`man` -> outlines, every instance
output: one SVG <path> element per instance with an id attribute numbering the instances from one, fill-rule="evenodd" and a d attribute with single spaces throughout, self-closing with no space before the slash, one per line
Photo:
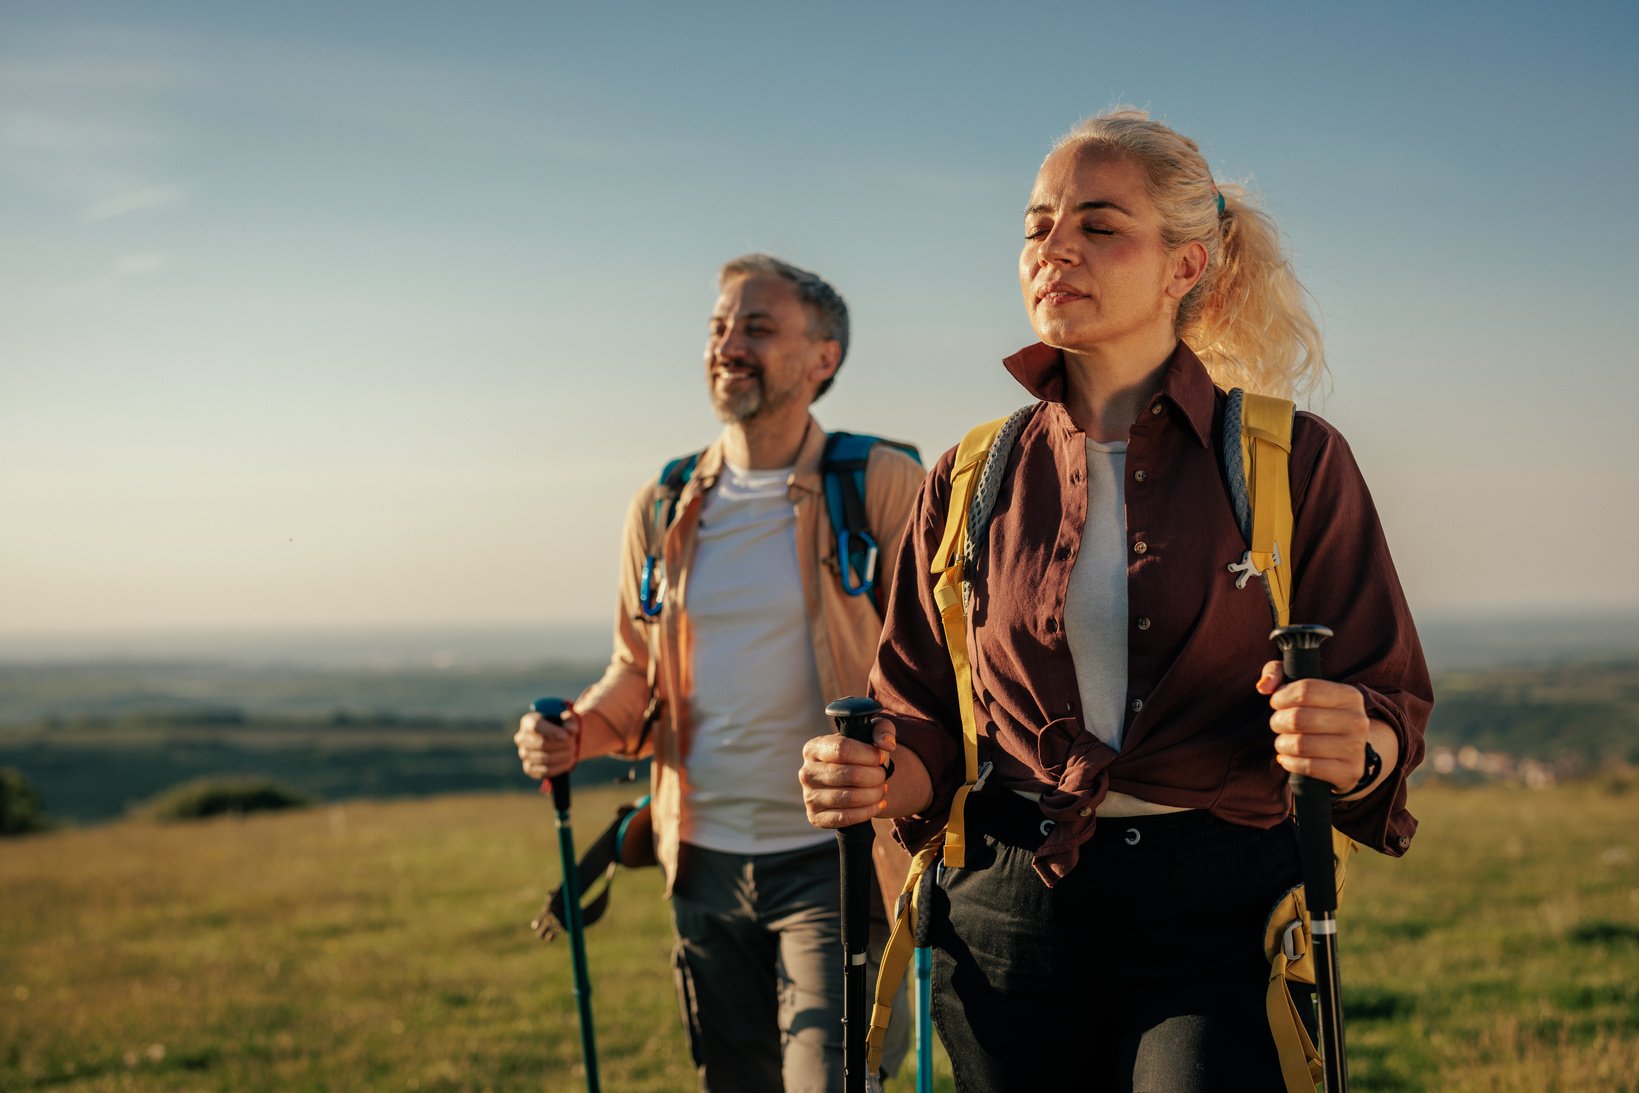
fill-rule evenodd
<path id="1" fill-rule="evenodd" d="M 635 496 L 626 521 L 613 659 L 601 679 L 580 696 L 561 728 L 527 714 L 514 740 L 531 777 L 552 777 L 593 756 L 650 754 L 655 847 L 674 912 L 679 996 L 703 1090 L 806 1093 L 841 1089 L 842 1057 L 839 881 L 835 836 L 809 826 L 795 776 L 805 739 L 825 730 L 824 704 L 839 696 L 863 693 L 882 623 L 872 595 L 848 595 L 838 577 L 838 547 L 825 506 L 820 460 L 827 436 L 809 412 L 810 403 L 829 388 L 847 352 L 847 307 L 832 287 L 813 274 L 766 255 L 747 255 L 723 266 L 705 352 L 707 384 L 723 433 L 701 455 L 660 544 L 650 542 L 660 483 L 652 481 Z M 872 448 L 866 473 L 865 516 L 880 549 L 875 577 L 885 591 L 923 473 L 916 461 L 885 443 Z M 879 839 L 879 878 L 892 874 L 887 839 Z M 661 702 L 650 739 L 643 738 L 651 696 Z M 644 560 L 653 553 L 650 576 L 645 604 Z"/>

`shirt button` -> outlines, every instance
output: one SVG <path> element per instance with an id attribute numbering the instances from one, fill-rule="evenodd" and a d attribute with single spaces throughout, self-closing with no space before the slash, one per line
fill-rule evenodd
<path id="1" fill-rule="evenodd" d="M 1398 838 L 1398 844 L 1401 849 L 1406 849 L 1409 845 L 1411 840 L 1409 836 L 1402 836 Z"/>
<path id="2" fill-rule="evenodd" d="M 1158 401 L 1151 405 L 1150 412 L 1153 415 L 1159 415 L 1162 411 L 1162 404 Z"/>
<path id="3" fill-rule="evenodd" d="M 1139 630 L 1148 630 L 1152 625 L 1151 620 L 1147 617 L 1141 616 L 1136 619 L 1136 625 Z"/>
<path id="4" fill-rule="evenodd" d="M 1146 542 L 1140 540 L 1135 543 L 1133 547 L 1134 552 L 1141 555 L 1146 553 L 1148 548 Z"/>
<path id="5" fill-rule="evenodd" d="M 1091 815 L 1093 811 L 1091 807 L 1085 807 L 1085 806 L 1078 810 L 1078 815 L 1081 817 L 1087 817 Z"/>
<path id="6" fill-rule="evenodd" d="M 1137 482 L 1145 482 L 1147 479 L 1147 471 L 1142 469 L 1134 471 L 1134 477 Z"/>
<path id="7" fill-rule="evenodd" d="M 1143 709 L 1144 703 L 1142 699 L 1133 699 L 1130 704 L 1130 708 L 1133 713 L 1138 713 Z"/>

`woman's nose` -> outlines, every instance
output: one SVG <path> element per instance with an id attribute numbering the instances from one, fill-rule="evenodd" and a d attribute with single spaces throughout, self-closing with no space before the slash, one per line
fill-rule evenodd
<path id="1" fill-rule="evenodd" d="M 1054 226 L 1040 241 L 1037 256 L 1039 264 L 1064 265 L 1072 263 L 1078 258 L 1073 245 L 1073 234 Z"/>

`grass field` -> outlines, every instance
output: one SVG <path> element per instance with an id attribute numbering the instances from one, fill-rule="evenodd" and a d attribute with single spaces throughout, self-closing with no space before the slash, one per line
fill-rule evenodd
<path id="1" fill-rule="evenodd" d="M 567 946 L 538 944 L 526 925 L 558 871 L 549 802 L 523 793 L 323 806 L 306 812 L 170 826 L 131 821 L 0 842 L 0 1089 L 108 1090 L 421 1089 L 582 1089 Z M 1424 826 L 1407 860 L 1357 857 L 1339 935 L 1354 1088 L 1368 1092 L 1639 1090 L 1639 790 L 1584 785 L 1544 791 L 1425 788 L 1413 801 Z M 691 1090 L 692 1080 L 669 976 L 669 923 L 654 870 L 620 876 L 610 915 L 589 934 L 604 1088 L 614 1093 Z M 583 841 L 601 827 L 623 790 L 580 790 L 575 819 Z"/>

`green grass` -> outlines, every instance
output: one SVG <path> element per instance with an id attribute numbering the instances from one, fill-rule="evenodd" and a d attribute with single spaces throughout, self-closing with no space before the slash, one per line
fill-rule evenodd
<path id="1" fill-rule="evenodd" d="M 501 794 L 344 805 L 170 827 L 133 820 L 0 842 L 0 1088 L 71 1090 L 425 1089 L 584 1089 L 566 944 L 536 942 L 527 924 L 558 872 L 550 803 L 534 795 Z M 1639 1071 L 1639 794 L 1579 785 L 1547 791 L 1421 789 L 1413 800 L 1424 827 L 1405 861 L 1358 856 L 1340 921 L 1341 964 L 1354 1088 L 1370 1092 L 1636 1090 Z M 610 915 L 588 934 L 604 1087 L 616 1093 L 687 1090 L 694 1087 L 669 975 L 670 929 L 655 870 L 620 875 Z M 575 819 L 583 842 L 600 828 L 628 788 L 579 791 Z"/>

